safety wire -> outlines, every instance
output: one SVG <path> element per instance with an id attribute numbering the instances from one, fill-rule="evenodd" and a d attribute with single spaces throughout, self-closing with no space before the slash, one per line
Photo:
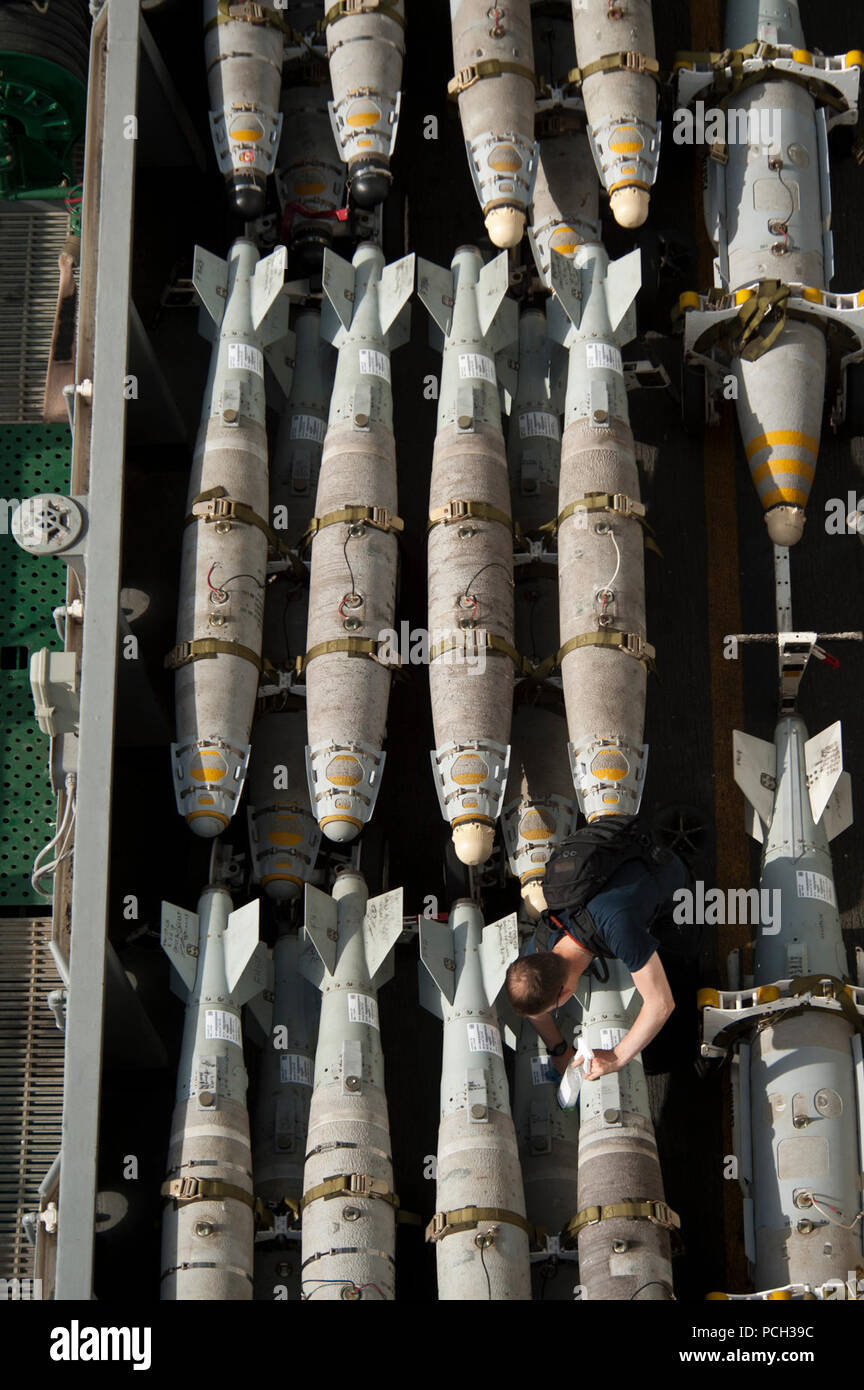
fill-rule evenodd
<path id="1" fill-rule="evenodd" d="M 857 1214 L 850 1223 L 844 1223 L 831 1213 L 832 1211 L 840 1213 L 837 1207 L 829 1207 L 823 1206 L 811 1190 L 804 1190 L 800 1195 L 808 1197 L 814 1208 L 832 1224 L 846 1230 L 852 1230 L 864 1216 L 864 1208 Z M 823 1197 L 822 1202 L 827 1203 L 827 1198 Z"/>
<path id="2" fill-rule="evenodd" d="M 472 604 L 475 617 L 478 609 L 477 600 L 470 591 L 472 586 L 476 580 L 487 568 L 498 567 L 504 570 L 511 588 L 515 587 L 514 582 L 506 566 L 503 562 L 493 561 L 485 564 L 474 574 L 468 582 L 463 593 L 459 595 L 459 600 L 466 599 Z"/>
<path id="3" fill-rule="evenodd" d="M 374 1288 L 382 1299 L 386 1301 L 386 1296 L 378 1284 L 370 1281 L 366 1283 L 359 1285 L 348 1279 L 319 1279 L 311 1278 L 302 1280 L 301 1284 L 314 1283 L 315 1287 L 311 1291 L 302 1293 L 303 1300 L 308 1301 L 322 1288 L 329 1285 L 339 1285 L 358 1293 L 367 1288 Z"/>
<path id="4" fill-rule="evenodd" d="M 43 878 L 53 876 L 60 864 L 71 856 L 73 849 L 69 842 L 74 826 L 76 811 L 76 774 L 68 773 L 65 780 L 66 800 L 63 813 L 55 834 L 36 856 L 31 874 L 31 884 L 35 892 L 43 898 L 50 899 L 53 895 L 53 891 L 46 891 L 40 886 Z M 56 857 L 48 863 L 43 863 L 44 857 L 57 847 Z"/>
<path id="5" fill-rule="evenodd" d="M 614 547 L 616 555 L 616 565 L 612 576 L 608 582 L 600 587 L 597 592 L 598 595 L 605 595 L 601 601 L 601 605 L 604 612 L 610 600 L 610 592 L 620 570 L 621 560 L 621 554 L 614 531 L 610 526 L 607 533 Z"/>
<path id="6" fill-rule="evenodd" d="M 350 578 L 351 587 L 348 593 L 344 595 L 337 605 L 338 615 L 344 620 L 346 616 L 343 606 L 350 597 L 359 600 L 353 607 L 361 607 L 364 597 L 356 592 L 356 583 L 354 573 L 347 553 L 349 542 L 352 538 L 353 532 L 350 525 L 347 529 L 343 549 L 343 554 Z"/>
<path id="7" fill-rule="evenodd" d="M 492 1295 L 490 1274 L 486 1265 L 485 1256 L 485 1246 L 480 1242 L 479 1247 L 482 1268 L 486 1278 L 488 1294 L 488 1299 L 492 1301 Z"/>

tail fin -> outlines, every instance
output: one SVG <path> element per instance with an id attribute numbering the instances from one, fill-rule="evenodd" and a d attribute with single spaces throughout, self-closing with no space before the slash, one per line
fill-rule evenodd
<path id="1" fill-rule="evenodd" d="M 349 329 L 353 316 L 353 300 L 355 280 L 354 267 L 327 247 L 324 252 L 322 276 L 322 287 L 324 295 L 321 317 L 321 333 L 329 341 L 335 344 L 340 328 Z"/>
<path id="2" fill-rule="evenodd" d="M 287 260 L 287 248 L 280 244 L 271 254 L 256 264 L 251 284 L 251 316 L 254 329 L 259 331 L 279 298 L 283 286 Z M 266 333 L 261 335 L 262 344 L 276 339 L 266 337 Z"/>
<path id="3" fill-rule="evenodd" d="M 811 810 L 814 822 L 818 823 L 834 793 L 843 772 L 841 722 L 837 722 L 807 740 L 804 749 L 804 757 Z M 851 796 L 848 807 L 851 812 Z"/>
<path id="4" fill-rule="evenodd" d="M 487 1001 L 490 1006 L 494 1004 L 503 985 L 507 969 L 519 954 L 518 918 L 517 914 L 513 913 L 484 928 L 480 949 L 482 977 Z"/>
<path id="5" fill-rule="evenodd" d="M 387 334 L 409 301 L 414 290 L 416 256 L 412 253 L 384 267 L 380 281 L 378 292 L 379 313 L 382 332 Z M 399 337 L 403 335 L 406 318 L 402 319 L 400 326 Z"/>
<path id="6" fill-rule="evenodd" d="M 363 924 L 364 949 L 370 980 L 374 980 L 380 973 L 403 929 L 403 889 L 399 887 L 367 901 Z"/>
<path id="7" fill-rule="evenodd" d="M 641 251 L 637 248 L 608 265 L 606 279 L 606 302 L 609 321 L 619 347 L 629 343 L 636 335 L 635 300 L 641 285 Z"/>
<path id="8" fill-rule="evenodd" d="M 418 296 L 444 337 L 449 333 L 452 321 L 453 297 L 453 276 L 451 271 L 419 257 L 416 262 L 417 272 L 417 290 Z"/>
<path id="9" fill-rule="evenodd" d="M 199 956 L 199 935 L 200 923 L 198 914 L 163 901 L 161 913 L 160 942 L 173 967 L 171 982 L 172 991 L 182 998 L 193 989 L 196 976 Z"/>
<path id="10" fill-rule="evenodd" d="M 226 261 L 199 246 L 194 249 L 193 268 L 193 284 L 203 306 L 217 327 L 221 324 L 226 304 L 228 279 L 228 266 Z"/>
<path id="11" fill-rule="evenodd" d="M 456 966 L 454 956 L 454 943 L 453 932 L 449 922 L 441 922 L 423 917 L 420 921 L 419 932 L 421 961 L 437 986 L 440 993 L 450 1005 L 454 1002 L 456 986 Z"/>
<path id="12" fill-rule="evenodd" d="M 552 250 L 550 262 L 550 284 L 556 298 L 567 318 L 574 327 L 578 328 L 582 317 L 583 296 L 582 275 L 580 268 L 570 258 Z"/>
<path id="13" fill-rule="evenodd" d="M 230 913 L 224 935 L 225 968 L 227 985 L 237 1004 L 241 1005 L 267 987 L 268 969 L 272 976 L 272 969 L 266 949 L 259 940 L 259 925 L 260 903 L 258 899 L 254 899 L 243 907 Z"/>
<path id="14" fill-rule="evenodd" d="M 776 776 L 776 750 L 774 744 L 735 730 L 733 734 L 733 751 L 734 779 L 765 826 L 771 823 L 774 803 L 774 787 Z"/>
<path id="15" fill-rule="evenodd" d="M 336 900 L 307 882 L 305 886 L 305 930 L 327 973 L 332 974 L 335 969 L 338 956 L 338 908 Z M 307 970 L 301 960 L 304 975 L 320 987 L 320 980 L 313 978 L 313 974 Z"/>

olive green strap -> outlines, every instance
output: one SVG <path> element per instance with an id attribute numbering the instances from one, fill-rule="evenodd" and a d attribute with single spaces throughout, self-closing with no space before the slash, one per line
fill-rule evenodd
<path id="1" fill-rule="evenodd" d="M 306 1191 L 299 1205 L 301 1213 L 312 1202 L 321 1199 L 329 1200 L 341 1196 L 351 1196 L 379 1200 L 395 1209 L 399 1207 L 399 1197 L 389 1189 L 386 1181 L 374 1178 L 367 1174 L 355 1172 L 350 1174 L 334 1175 Z"/>
<path id="2" fill-rule="evenodd" d="M 485 649 L 502 654 L 509 658 L 520 673 L 527 673 L 525 660 L 514 646 L 501 637 L 483 630 L 483 639 L 480 645 Z M 465 633 L 465 638 L 463 642 L 446 639 L 430 649 L 429 656 L 430 664 L 440 656 L 451 651 L 464 651 L 470 644 L 468 640 L 471 636 L 477 633 L 478 629 L 467 629 Z"/>
<path id="3" fill-rule="evenodd" d="M 207 512 L 199 514 L 191 512 L 184 518 L 183 527 L 200 522 L 207 524 L 222 522 L 237 522 L 241 524 L 254 526 L 263 533 L 272 547 L 283 554 L 290 553 L 290 548 L 277 536 L 268 523 L 249 505 L 229 497 L 225 488 L 221 486 L 215 486 L 193 498 L 192 507 L 204 503 L 209 504 Z"/>
<path id="4" fill-rule="evenodd" d="M 645 517 L 645 508 L 642 503 L 622 493 L 615 494 L 592 492 L 568 504 L 553 521 L 546 523 L 539 529 L 544 532 L 557 533 L 564 521 L 580 509 L 588 512 L 606 511 L 636 520 L 645 532 L 644 543 L 646 548 L 662 556 L 662 552 L 654 539 L 653 529 Z"/>
<path id="5" fill-rule="evenodd" d="M 722 98 L 719 105 L 724 110 L 730 99 L 756 83 L 771 81 L 788 81 L 804 87 L 817 103 L 829 106 L 838 111 L 849 110 L 848 101 L 827 81 L 792 71 L 771 66 L 772 60 L 784 56 L 777 47 L 756 40 L 738 49 L 728 49 L 721 52 L 681 52 L 676 55 L 674 69 L 706 62 L 716 73 L 715 79 L 709 91 Z M 744 60 L 761 57 L 769 65 L 748 73 L 744 72 Z M 731 81 L 723 76 L 727 68 L 731 69 Z M 705 88 L 699 94 L 705 95 Z"/>
<path id="6" fill-rule="evenodd" d="M 313 647 L 302 656 L 297 656 L 295 664 L 295 672 L 298 677 L 302 675 L 310 662 L 320 656 L 342 651 L 352 657 L 364 657 L 375 660 L 384 667 L 397 666 L 398 662 L 382 662 L 378 653 L 382 644 L 376 640 L 357 637 L 345 637 L 322 642 Z"/>
<path id="7" fill-rule="evenodd" d="M 339 0 L 326 12 L 323 22 L 325 28 L 343 18 L 357 16 L 365 14 L 381 14 L 391 19 L 404 29 L 406 25 L 405 19 L 398 11 L 395 4 L 388 0 Z"/>
<path id="8" fill-rule="evenodd" d="M 659 85 L 661 81 L 659 65 L 656 60 L 641 53 L 629 51 L 620 51 L 605 55 L 584 67 L 577 67 L 568 72 L 568 82 L 575 85 L 581 84 L 589 77 L 598 73 L 625 70 L 649 76 Z"/>
<path id="9" fill-rule="evenodd" d="M 643 663 L 648 671 L 655 672 L 655 648 L 641 638 L 638 634 L 621 632 L 617 630 L 602 630 L 596 632 L 581 634 L 570 639 L 558 651 L 554 659 L 556 665 L 560 665 L 564 658 L 573 651 L 588 646 L 606 647 L 619 649 Z"/>
<path id="10" fill-rule="evenodd" d="M 541 1228 L 533 1226 L 523 1215 L 503 1208 L 467 1206 L 449 1211 L 436 1213 L 426 1228 L 425 1236 L 426 1242 L 436 1242 L 452 1234 L 476 1228 L 482 1222 L 498 1222 L 513 1225 L 524 1231 L 533 1243 L 541 1243 L 545 1240 L 546 1232 Z"/>
<path id="11" fill-rule="evenodd" d="M 198 660 L 210 658 L 223 654 L 236 656 L 253 664 L 260 673 L 263 666 L 262 659 L 251 649 L 239 643 L 229 640 L 206 638 L 178 644 L 164 659 L 164 668 L 171 670 L 176 670 Z"/>
<path id="12" fill-rule="evenodd" d="M 510 73 L 528 78 L 536 89 L 538 81 L 534 70 L 522 64 L 492 58 L 475 63 L 460 69 L 448 83 L 447 92 L 450 98 L 456 97 L 473 86 L 479 81 L 506 73 Z"/>
<path id="13" fill-rule="evenodd" d="M 588 1206 L 579 1211 L 570 1221 L 561 1233 L 561 1244 L 570 1249 L 582 1230 L 605 1220 L 622 1219 L 647 1220 L 655 1225 L 671 1231 L 680 1229 L 680 1217 L 664 1200 L 632 1200 L 614 1204 Z"/>
<path id="14" fill-rule="evenodd" d="M 217 26 L 232 22 L 246 22 L 256 25 L 267 25 L 277 28 L 293 39 L 302 41 L 302 37 L 281 18 L 278 13 L 253 0 L 218 0 L 217 13 L 204 27 L 205 34 Z"/>
<path id="15" fill-rule="evenodd" d="M 312 517 L 306 531 L 300 541 L 300 548 L 306 548 L 322 528 L 341 523 L 362 522 L 382 531 L 401 533 L 404 529 L 404 521 L 383 507 L 355 505 L 350 505 L 325 514 L 320 517 Z"/>
<path id="16" fill-rule="evenodd" d="M 179 1203 L 195 1202 L 205 1200 L 230 1198 L 239 1201 L 253 1209 L 255 1208 L 256 1200 L 253 1193 L 237 1186 L 220 1180 L 194 1177 L 182 1177 L 165 1181 L 160 1188 L 160 1194 Z"/>
<path id="17" fill-rule="evenodd" d="M 452 499 L 443 506 L 430 512 L 427 523 L 427 533 L 438 524 L 448 525 L 469 518 L 475 518 L 497 522 L 515 534 L 521 535 L 521 531 L 509 514 L 487 502 L 463 499 Z"/>

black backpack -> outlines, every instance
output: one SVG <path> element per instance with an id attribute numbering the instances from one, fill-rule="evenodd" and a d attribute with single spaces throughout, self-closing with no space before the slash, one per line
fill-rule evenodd
<path id="1" fill-rule="evenodd" d="M 543 885 L 546 902 L 550 913 L 566 909 L 572 917 L 579 913 L 625 863 L 635 859 L 649 866 L 667 862 L 671 855 L 658 842 L 647 824 L 636 818 L 625 823 L 603 820 L 586 825 L 564 840 L 547 862 Z"/>

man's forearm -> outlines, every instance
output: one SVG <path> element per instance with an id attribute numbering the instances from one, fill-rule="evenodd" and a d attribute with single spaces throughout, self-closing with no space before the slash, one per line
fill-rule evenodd
<path id="1" fill-rule="evenodd" d="M 644 1049 L 651 1040 L 657 1035 L 672 1010 L 661 1002 L 653 1002 L 649 1005 L 644 1003 L 631 1028 L 616 1045 L 613 1050 L 616 1059 L 621 1066 L 625 1065 Z"/>
<path id="2" fill-rule="evenodd" d="M 530 1017 L 530 1021 L 547 1047 L 553 1047 L 563 1041 L 563 1036 L 550 1013 Z"/>

